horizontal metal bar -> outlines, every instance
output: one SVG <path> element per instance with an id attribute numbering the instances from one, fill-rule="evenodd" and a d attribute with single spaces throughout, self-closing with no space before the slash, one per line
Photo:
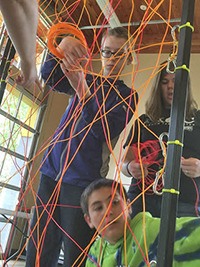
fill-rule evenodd
<path id="1" fill-rule="evenodd" d="M 0 110 L 0 115 L 1 115 L 3 116 L 9 120 L 14 122 L 25 129 L 32 133 L 35 133 L 36 132 L 35 129 L 34 129 L 26 124 L 24 123 L 20 120 L 15 117 L 14 117 L 8 113 L 1 109 Z"/>
<path id="2" fill-rule="evenodd" d="M 0 187 L 12 190 L 16 191 L 20 191 L 22 189 L 19 187 L 15 186 L 8 183 L 0 182 Z"/>
<path id="3" fill-rule="evenodd" d="M 0 214 L 6 214 L 4 215 L 14 216 L 20 218 L 30 219 L 32 216 L 32 214 L 24 212 L 19 211 L 15 211 L 2 208 L 0 208 Z"/>
<path id="4" fill-rule="evenodd" d="M 85 30 L 89 29 L 100 28 L 105 27 L 103 28 L 108 28 L 111 26 L 108 24 L 106 25 L 96 25 L 86 26 L 80 27 L 81 30 Z M 132 22 L 128 23 L 121 23 L 122 28 L 123 27 L 128 26 L 138 26 L 142 23 L 140 22 Z M 162 24 L 167 23 L 163 20 L 152 20 L 146 23 L 143 22 L 143 24 Z M 172 19 L 169 20 L 167 19 L 165 20 L 171 23 L 176 23 L 181 21 L 181 18 L 176 18 Z"/>
<path id="5" fill-rule="evenodd" d="M 11 155 L 17 158 L 27 162 L 28 160 L 29 162 L 29 158 L 28 158 L 23 155 L 9 149 L 2 146 L 0 146 L 0 151 L 7 153 L 10 155 Z"/>

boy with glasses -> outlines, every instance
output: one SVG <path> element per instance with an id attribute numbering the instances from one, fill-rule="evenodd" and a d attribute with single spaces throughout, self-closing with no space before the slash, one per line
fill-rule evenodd
<path id="1" fill-rule="evenodd" d="M 52 139 L 46 152 L 41 170 L 41 178 L 38 193 L 36 209 L 31 227 L 33 230 L 35 225 L 39 225 L 40 231 L 34 230 L 29 242 L 27 256 L 27 267 L 35 267 L 36 260 L 42 266 L 55 267 L 57 263 L 62 242 L 64 246 L 64 267 L 84 266 L 84 262 L 77 260 L 82 251 L 89 243 L 92 237 L 93 233 L 85 222 L 80 206 L 80 197 L 84 189 L 94 180 L 105 178 L 108 172 L 110 155 L 115 146 L 120 134 L 132 117 L 138 100 L 138 95 L 134 90 L 126 86 L 123 81 L 119 79 L 120 75 L 126 64 L 130 64 L 132 59 L 129 49 L 127 29 L 120 27 L 113 29 L 108 29 L 104 35 L 102 41 L 101 57 L 102 63 L 102 75 L 86 74 L 83 66 L 87 60 L 87 50 L 78 39 L 69 36 L 64 38 L 59 45 L 58 49 L 63 51 L 64 57 L 59 65 L 57 59 L 50 54 L 43 67 L 42 74 L 43 78 L 53 90 L 71 95 L 71 100 Z M 52 194 L 57 194 L 59 185 L 59 194 L 58 198 Z"/>

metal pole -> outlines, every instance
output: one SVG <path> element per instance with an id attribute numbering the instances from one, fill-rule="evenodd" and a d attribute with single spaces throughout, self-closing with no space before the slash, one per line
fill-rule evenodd
<path id="1" fill-rule="evenodd" d="M 10 39 L 11 38 L 8 38 L 5 49 L 0 66 L 0 106 L 2 102 L 2 101 L 6 86 L 6 78 L 8 74 L 9 66 L 10 68 L 11 60 L 13 59 L 16 52 L 16 51 Z"/>
<path id="2" fill-rule="evenodd" d="M 194 13 L 194 6 L 195 0 L 183 0 L 179 42 L 177 60 L 177 68 L 175 76 L 175 83 L 173 101 L 171 111 L 171 115 L 169 133 L 169 139 L 170 143 L 167 150 L 167 159 L 165 177 L 165 187 L 163 191 L 162 201 L 161 220 L 158 242 L 157 267 L 171 267 L 173 264 L 173 258 L 174 244 L 176 221 L 176 216 L 178 199 L 178 195 L 180 180 L 180 163 L 182 152 L 183 135 L 186 106 L 188 77 L 189 74 L 187 68 L 189 68 L 192 33 L 192 28 Z M 173 141 L 178 140 L 177 143 Z"/>

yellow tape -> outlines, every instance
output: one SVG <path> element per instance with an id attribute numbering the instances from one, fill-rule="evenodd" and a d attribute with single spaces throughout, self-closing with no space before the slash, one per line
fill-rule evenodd
<path id="1" fill-rule="evenodd" d="M 186 23 L 180 26 L 179 27 L 178 31 L 180 32 L 181 29 L 185 27 L 187 27 L 191 28 L 192 32 L 194 32 L 194 27 L 189 23 L 191 22 L 186 22 Z"/>
<path id="2" fill-rule="evenodd" d="M 173 189 L 163 189 L 162 192 L 171 193 L 171 194 L 175 194 L 179 195 L 180 193 L 180 192 L 172 188 Z"/>
<path id="3" fill-rule="evenodd" d="M 168 145 L 172 144 L 179 145 L 183 147 L 183 142 L 182 144 L 179 140 L 176 140 L 172 141 L 168 141 L 167 144 Z"/>
<path id="4" fill-rule="evenodd" d="M 175 68 L 175 70 L 182 69 L 186 70 L 186 71 L 190 72 L 190 69 L 188 68 L 187 67 L 184 63 L 182 66 L 179 66 Z"/>

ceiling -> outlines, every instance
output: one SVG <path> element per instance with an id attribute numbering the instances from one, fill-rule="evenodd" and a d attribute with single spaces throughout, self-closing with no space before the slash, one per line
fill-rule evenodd
<path id="1" fill-rule="evenodd" d="M 135 48 L 138 53 L 172 53 L 173 44 L 178 44 L 175 41 L 179 39 L 178 28 L 175 28 L 174 35 L 171 33 L 171 29 L 176 25 L 181 25 L 182 5 L 184 1 L 188 1 L 192 2 L 193 0 L 109 0 L 53 0 L 48 1 L 40 0 L 40 8 L 42 14 L 46 14 L 53 24 L 55 24 L 59 21 L 69 22 L 75 24 L 81 29 L 85 36 L 89 47 L 95 50 L 97 50 L 101 36 L 102 30 L 108 27 L 123 26 L 128 29 L 133 38 Z M 191 53 L 200 53 L 200 31 L 199 27 L 200 23 L 200 0 L 195 0 L 194 23 L 193 21 L 194 30 L 192 37 L 192 44 Z"/>

